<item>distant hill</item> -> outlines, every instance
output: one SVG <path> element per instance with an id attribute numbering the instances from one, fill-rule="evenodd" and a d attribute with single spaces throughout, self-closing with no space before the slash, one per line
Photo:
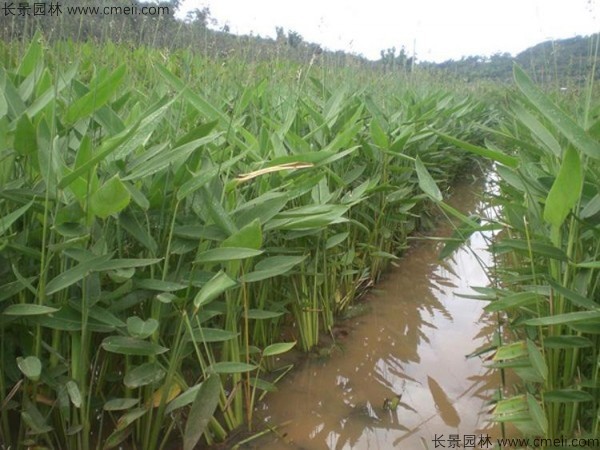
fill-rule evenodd
<path id="1" fill-rule="evenodd" d="M 593 55 L 600 56 L 597 45 L 600 38 L 600 32 L 598 34 L 544 42 L 529 48 L 514 57 L 507 53 L 493 55 L 489 57 L 474 56 L 466 57 L 456 61 L 452 60 L 437 64 L 431 63 L 422 63 L 421 66 L 446 71 L 466 80 L 485 79 L 504 81 L 510 81 L 512 77 L 512 70 L 513 62 L 516 62 L 527 70 L 539 83 L 555 83 L 580 82 L 587 78 L 591 72 L 592 68 Z M 595 72 L 595 78 L 600 78 L 600 60 Z"/>

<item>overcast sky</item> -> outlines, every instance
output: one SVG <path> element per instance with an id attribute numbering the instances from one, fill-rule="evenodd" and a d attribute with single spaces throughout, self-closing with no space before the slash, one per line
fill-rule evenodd
<path id="1" fill-rule="evenodd" d="M 346 50 L 377 60 L 382 49 L 404 46 L 410 55 L 415 51 L 419 60 L 438 62 L 470 55 L 490 55 L 497 52 L 517 53 L 542 41 L 590 34 L 600 31 L 600 0 L 300 0 L 183 0 L 183 10 L 207 6 L 221 27 L 227 23 L 232 33 L 274 37 L 276 25 L 300 33 L 306 41 L 318 43 L 331 50 Z"/>

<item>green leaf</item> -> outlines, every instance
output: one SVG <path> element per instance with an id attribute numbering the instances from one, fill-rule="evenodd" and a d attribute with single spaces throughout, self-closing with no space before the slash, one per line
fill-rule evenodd
<path id="1" fill-rule="evenodd" d="M 3 312 L 4 315 L 15 316 L 27 316 L 44 315 L 54 313 L 60 310 L 59 309 L 42 305 L 32 304 L 14 304 L 8 306 Z"/>
<path id="2" fill-rule="evenodd" d="M 520 67 L 515 64 L 513 70 L 516 83 L 519 88 L 533 105 L 581 152 L 595 159 L 600 159 L 600 143 L 587 134 L 584 129 L 579 126 L 566 114 L 561 110 L 540 90 Z"/>
<path id="3" fill-rule="evenodd" d="M 201 328 L 196 328 L 192 330 L 191 335 L 188 339 L 190 339 L 196 342 L 222 342 L 230 340 L 235 338 L 240 334 L 235 332 L 227 330 L 215 328 L 209 328 L 203 327 Z"/>
<path id="4" fill-rule="evenodd" d="M 544 347 L 549 348 L 581 348 L 592 347 L 593 345 L 592 341 L 586 337 L 578 336 L 550 336 L 544 338 Z"/>
<path id="5" fill-rule="evenodd" d="M 201 383 L 188 389 L 180 395 L 167 404 L 165 410 L 165 414 L 168 415 L 175 410 L 191 404 L 195 399 L 198 391 L 201 387 L 203 383 Z"/>
<path id="6" fill-rule="evenodd" d="M 123 382 L 128 388 L 133 389 L 159 382 L 163 379 L 166 374 L 165 370 L 156 362 L 148 362 L 134 368 L 127 372 L 124 377 Z"/>
<path id="7" fill-rule="evenodd" d="M 438 133 L 443 139 L 456 146 L 477 155 L 482 156 L 512 168 L 516 168 L 519 163 L 519 159 L 515 157 L 507 155 L 497 150 L 493 150 L 477 146 L 471 144 L 441 133 Z"/>
<path id="8" fill-rule="evenodd" d="M 150 318 L 145 321 L 140 318 L 136 316 L 132 316 L 127 319 L 127 329 L 129 334 L 133 337 L 144 339 L 150 336 L 158 329 L 159 323 L 156 319 Z"/>
<path id="9" fill-rule="evenodd" d="M 67 393 L 73 405 L 77 408 L 81 408 L 82 400 L 81 393 L 78 386 L 76 382 L 70 379 L 66 384 Z"/>
<path id="10" fill-rule="evenodd" d="M 260 320 L 264 320 L 277 318 L 282 316 L 285 312 L 280 312 L 264 310 L 256 309 L 249 309 L 246 316 L 249 319 Z"/>
<path id="11" fill-rule="evenodd" d="M 256 365 L 239 362 L 231 362 L 225 361 L 223 362 L 217 362 L 211 365 L 211 369 L 214 373 L 223 374 L 231 374 L 248 372 L 256 369 L 258 367 Z"/>
<path id="12" fill-rule="evenodd" d="M 432 199 L 437 202 L 440 202 L 444 199 L 435 181 L 429 173 L 425 166 L 417 155 L 415 162 L 415 168 L 417 173 L 419 185 L 422 191 Z"/>
<path id="13" fill-rule="evenodd" d="M 0 89 L 0 119 L 5 116 L 8 112 L 8 104 L 2 91 Z"/>
<path id="14" fill-rule="evenodd" d="M 222 242 L 221 247 L 234 248 L 246 248 L 258 250 L 262 246 L 263 240 L 261 226 L 259 219 L 256 219 L 244 226 L 227 238 Z"/>
<path id="15" fill-rule="evenodd" d="M 26 114 L 24 114 L 18 119 L 14 137 L 14 148 L 19 154 L 24 156 L 33 154 L 37 149 L 36 130 Z"/>
<path id="16" fill-rule="evenodd" d="M 560 227 L 568 215 L 570 210 L 577 204 L 581 193 L 583 180 L 581 164 L 577 151 L 570 146 L 566 151 L 558 174 L 547 197 L 544 210 L 544 220 L 552 225 L 556 227 Z"/>
<path id="17" fill-rule="evenodd" d="M 194 305 L 197 310 L 202 306 L 207 304 L 229 289 L 237 285 L 236 281 L 232 279 L 224 272 L 220 271 L 205 284 L 202 287 L 194 299 Z"/>
<path id="18" fill-rule="evenodd" d="M 288 272 L 295 266 L 302 262 L 308 255 L 302 256 L 276 256 L 265 258 L 255 265 L 255 271 L 247 273 L 240 277 L 240 281 L 245 282 L 254 282 L 259 281 L 284 274 Z"/>
<path id="19" fill-rule="evenodd" d="M 334 247 L 338 245 L 342 242 L 348 237 L 349 233 L 350 232 L 342 232 L 334 235 L 328 238 L 325 245 L 326 249 L 329 249 Z"/>
<path id="20" fill-rule="evenodd" d="M 296 345 L 296 342 L 290 342 L 288 343 L 275 343 L 268 346 L 264 349 L 262 353 L 264 357 L 273 356 L 288 352 L 290 350 Z"/>
<path id="21" fill-rule="evenodd" d="M 91 82 L 96 85 L 91 87 L 90 91 L 69 105 L 64 119 L 69 123 L 73 123 L 82 118 L 90 115 L 106 103 L 115 93 L 120 88 L 120 84 L 126 73 L 126 66 L 122 65 L 109 76 L 100 82 L 96 79 Z"/>
<path id="22" fill-rule="evenodd" d="M 139 403 L 139 399 L 135 398 L 115 398 L 117 399 L 112 399 L 108 401 L 102 406 L 105 411 L 116 411 L 129 409 Z"/>
<path id="23" fill-rule="evenodd" d="M 530 319 L 523 322 L 527 325 L 539 326 L 550 325 L 557 325 L 568 324 L 576 322 L 590 322 L 588 321 L 597 322 L 600 317 L 600 309 L 595 311 L 585 311 L 573 312 L 538 318 Z"/>
<path id="24" fill-rule="evenodd" d="M 94 270 L 99 270 L 103 263 L 107 262 L 111 259 L 112 255 L 108 254 L 95 257 L 86 261 L 84 261 L 52 279 L 46 286 L 46 295 L 51 295 L 64 289 L 83 279 L 83 278 Z"/>
<path id="25" fill-rule="evenodd" d="M 574 403 L 575 402 L 589 402 L 594 401 L 594 397 L 589 393 L 584 391 L 573 389 L 563 389 L 559 390 L 549 391 L 544 393 L 544 402 Z"/>
<path id="26" fill-rule="evenodd" d="M 484 308 L 486 312 L 494 312 L 501 311 L 533 305 L 544 300 L 542 296 L 533 292 L 519 292 L 508 295 L 497 300 L 493 301 Z"/>
<path id="27" fill-rule="evenodd" d="M 522 341 L 517 342 L 501 346 L 497 351 L 493 358 L 494 361 L 498 361 L 511 360 L 524 357 L 528 355 L 526 343 Z"/>
<path id="28" fill-rule="evenodd" d="M 546 381 L 548 377 L 548 368 L 545 361 L 544 357 L 533 341 L 527 339 L 527 347 L 529 356 L 529 360 L 533 368 L 539 375 L 543 381 Z"/>
<path id="29" fill-rule="evenodd" d="M 4 234 L 17 219 L 19 219 L 33 204 L 33 200 L 27 204 L 6 215 L 7 216 L 0 217 L 0 235 Z"/>
<path id="30" fill-rule="evenodd" d="M 109 216 L 117 213 L 127 207 L 131 199 L 131 195 L 129 191 L 120 179 L 115 174 L 115 176 L 102 185 L 98 190 L 91 195 L 90 200 L 90 205 L 91 209 L 95 215 L 105 220 Z"/>
<path id="31" fill-rule="evenodd" d="M 169 350 L 168 349 L 157 344 L 131 337 L 119 336 L 109 336 L 102 341 L 101 347 L 105 350 L 109 352 L 127 355 L 149 356 L 161 354 Z"/>
<path id="32" fill-rule="evenodd" d="M 23 374 L 29 379 L 33 381 L 38 381 L 40 377 L 41 373 L 42 367 L 41 361 L 37 357 L 33 356 L 24 357 L 17 357 L 17 365 Z"/>
<path id="33" fill-rule="evenodd" d="M 183 450 L 193 450 L 202 436 L 218 405 L 221 391 L 221 385 L 219 377 L 215 374 L 212 374 L 203 382 L 198 391 L 190 410 L 188 418 L 186 422 L 183 439 L 184 439 Z"/>
<path id="34" fill-rule="evenodd" d="M 527 402 L 529 409 L 530 416 L 534 423 L 538 428 L 541 435 L 546 435 L 548 430 L 548 422 L 545 414 L 542 408 L 535 398 L 531 394 L 527 394 Z"/>
<path id="35" fill-rule="evenodd" d="M 263 251 L 250 248 L 244 248 L 231 247 L 227 248 L 217 248 L 205 251 L 199 254 L 194 262 L 197 263 L 209 263 L 226 262 L 249 258 L 257 256 L 263 253 Z"/>

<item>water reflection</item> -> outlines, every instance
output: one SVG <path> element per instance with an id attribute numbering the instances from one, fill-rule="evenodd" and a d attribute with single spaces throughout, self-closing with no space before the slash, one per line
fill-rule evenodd
<path id="1" fill-rule="evenodd" d="M 352 330 L 342 341 L 342 350 L 326 360 L 308 360 L 279 386 L 279 392 L 270 396 L 262 408 L 265 419 L 273 424 L 291 421 L 279 437 L 271 435 L 255 447 L 263 449 L 349 449 L 424 448 L 423 443 L 432 449 L 434 436 L 495 434 L 488 424 L 485 403 L 500 383 L 477 358 L 466 359 L 466 355 L 481 347 L 489 345 L 494 328 L 493 319 L 483 313 L 481 302 L 457 297 L 456 293 L 471 294 L 470 286 L 483 286 L 487 284 L 486 276 L 478 261 L 490 263 L 483 236 L 476 234 L 471 239 L 470 248 L 460 248 L 449 261 L 437 261 L 441 243 L 434 241 L 422 241 L 408 251 L 392 272 L 369 297 L 372 313 L 342 324 Z M 464 210 L 466 205 L 476 208 L 475 188 L 465 186 L 452 200 Z M 384 408 L 384 400 L 402 396 L 396 409 Z M 440 227 L 439 236 L 450 235 L 450 227 Z"/>

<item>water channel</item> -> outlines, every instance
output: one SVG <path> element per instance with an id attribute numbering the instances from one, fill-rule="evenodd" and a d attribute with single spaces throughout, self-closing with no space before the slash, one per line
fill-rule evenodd
<path id="1" fill-rule="evenodd" d="M 288 449 L 421 449 L 448 448 L 453 439 L 463 448 L 464 440 L 472 436 L 498 436 L 498 430 L 488 422 L 489 400 L 500 384 L 499 377 L 486 368 L 481 358 L 465 356 L 490 343 L 495 327 L 494 317 L 486 315 L 481 301 L 462 298 L 459 294 L 473 294 L 471 286 L 484 286 L 489 283 L 480 263 L 490 264 L 491 259 L 484 236 L 475 233 L 467 245 L 459 248 L 450 259 L 441 262 L 437 257 L 443 244 L 438 240 L 418 239 L 369 295 L 370 313 L 339 323 L 338 349 L 328 358 L 307 358 L 279 383 L 279 391 L 268 396 L 260 411 L 265 421 L 273 425 L 289 422 L 250 447 L 267 450 Z M 449 203 L 467 213 L 483 208 L 477 196 L 482 192 L 482 183 L 465 183 L 456 189 Z M 448 236 L 452 231 L 450 224 L 442 222 L 432 236 Z"/>

